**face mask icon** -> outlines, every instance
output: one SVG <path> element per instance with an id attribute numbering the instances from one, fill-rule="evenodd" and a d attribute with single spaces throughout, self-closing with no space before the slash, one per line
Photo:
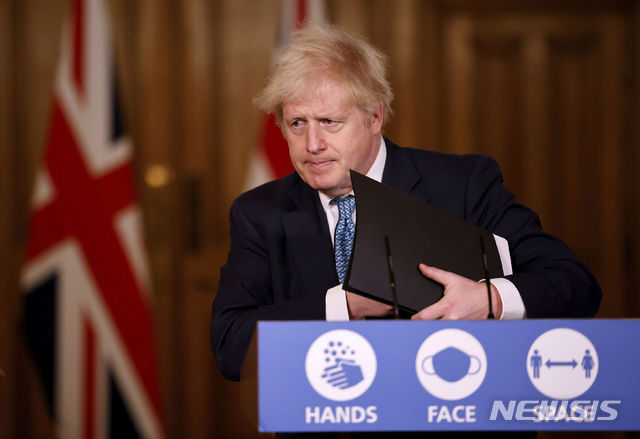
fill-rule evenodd
<path id="1" fill-rule="evenodd" d="M 481 368 L 481 363 L 478 357 L 468 354 L 454 347 L 448 347 L 435 354 L 425 357 L 421 366 L 424 373 L 428 375 L 437 375 L 444 380 L 451 382 L 455 382 L 461 379 L 467 375 L 473 375 L 479 372 Z"/>

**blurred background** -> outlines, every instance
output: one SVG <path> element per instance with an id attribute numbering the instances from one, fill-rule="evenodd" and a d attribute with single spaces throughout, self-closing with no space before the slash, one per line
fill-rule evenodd
<path id="1" fill-rule="evenodd" d="M 501 165 L 507 185 L 524 204 L 539 212 L 544 228 L 564 240 L 593 271 L 602 286 L 604 297 L 598 318 L 640 317 L 640 205 L 638 198 L 640 159 L 640 0 L 330 0 L 325 3 L 327 20 L 363 35 L 388 54 L 395 112 L 385 131 L 396 144 L 457 153 L 491 154 Z M 227 216 L 231 201 L 245 189 L 250 158 L 260 142 L 263 117 L 250 101 L 262 86 L 279 36 L 281 1 L 219 0 L 108 0 L 126 123 L 134 141 L 135 174 L 139 203 L 142 208 L 153 289 L 153 312 L 166 436 L 173 438 L 259 437 L 254 428 L 241 414 L 241 388 L 220 378 L 209 345 L 210 308 L 229 244 Z M 30 194 L 46 141 L 62 23 L 69 9 L 69 0 L 0 0 L 0 437 L 56 438 L 42 388 L 24 342 L 21 324 L 22 298 L 18 285 L 28 228 Z M 545 433 L 543 437 L 584 435 Z M 606 432 L 590 436 L 611 437 Z"/>

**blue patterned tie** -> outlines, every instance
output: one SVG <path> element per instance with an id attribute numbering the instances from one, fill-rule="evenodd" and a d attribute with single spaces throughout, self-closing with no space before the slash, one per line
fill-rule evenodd
<path id="1" fill-rule="evenodd" d="M 337 197 L 331 200 L 330 203 L 338 206 L 339 216 L 337 224 L 335 229 L 334 246 L 336 269 L 340 283 L 343 283 L 347 268 L 349 262 L 353 244 L 355 225 L 353 221 L 353 214 L 355 207 L 355 200 L 354 196 L 350 195 L 344 198 Z"/>

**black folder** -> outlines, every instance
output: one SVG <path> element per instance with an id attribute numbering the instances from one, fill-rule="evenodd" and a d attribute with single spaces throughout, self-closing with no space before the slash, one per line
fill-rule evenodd
<path id="1" fill-rule="evenodd" d="M 489 277 L 503 277 L 502 263 L 493 234 L 412 196 L 371 179 L 351 170 L 352 184 L 356 200 L 356 226 L 354 244 L 344 283 L 344 289 L 389 304 L 393 304 L 385 245 L 385 235 L 389 238 L 390 252 L 392 256 L 398 302 L 401 311 L 415 313 L 439 300 L 442 296 L 444 286 L 423 276 L 418 269 L 418 264 L 423 263 L 476 280 L 484 279 L 485 275 L 480 238 L 484 241 Z"/>

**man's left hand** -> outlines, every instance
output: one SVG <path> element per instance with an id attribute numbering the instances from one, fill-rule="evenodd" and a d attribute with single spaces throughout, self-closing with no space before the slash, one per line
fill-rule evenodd
<path id="1" fill-rule="evenodd" d="M 420 271 L 424 276 L 437 282 L 444 286 L 444 295 L 439 301 L 425 308 L 412 316 L 412 320 L 434 320 L 438 319 L 451 320 L 476 319 L 486 319 L 488 315 L 488 300 L 486 283 L 474 281 L 456 274 L 423 264 L 419 264 Z M 491 293 L 494 317 L 498 320 L 502 314 L 502 302 L 495 286 L 491 285 Z"/>

